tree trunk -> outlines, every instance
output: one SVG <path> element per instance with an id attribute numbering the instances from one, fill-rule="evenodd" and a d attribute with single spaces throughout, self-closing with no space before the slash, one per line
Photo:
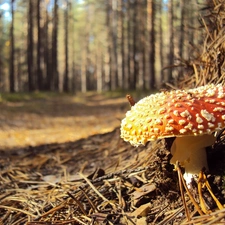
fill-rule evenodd
<path id="1" fill-rule="evenodd" d="M 129 89 L 133 89 L 135 88 L 134 77 L 134 63 L 133 58 L 134 60 L 133 44 L 134 46 L 133 39 L 133 20 L 134 10 L 136 10 L 133 6 L 133 2 L 130 0 L 128 0 L 127 4 L 128 10 L 127 15 L 128 13 L 127 35 L 127 39 L 128 57 L 127 56 L 128 64 L 128 75 L 129 75 L 128 79 Z"/>
<path id="2" fill-rule="evenodd" d="M 69 5 L 68 0 L 65 1 L 66 6 L 64 10 L 64 42 L 65 58 L 65 65 L 64 78 L 63 87 L 63 91 L 68 92 L 69 92 L 69 82 L 68 75 L 69 77 L 68 72 L 69 74 L 68 67 L 68 13 L 69 7 L 68 7 Z"/>
<path id="3" fill-rule="evenodd" d="M 111 10 L 111 4 L 110 0 L 106 1 L 106 24 L 105 28 L 107 32 L 107 39 L 106 41 L 107 49 L 104 55 L 104 71 L 105 75 L 104 80 L 104 89 L 108 91 L 111 87 L 110 82 L 110 65 L 111 61 L 110 56 L 111 51 L 110 38 L 110 31 L 109 26 L 110 28 L 110 24 L 111 18 L 110 20 Z"/>
<path id="4" fill-rule="evenodd" d="M 123 15 L 122 6 L 123 2 L 122 0 L 118 0 L 117 8 L 118 14 L 118 20 L 117 33 L 117 60 L 118 80 L 118 84 L 119 88 L 122 88 L 123 86 L 124 68 L 124 63 L 123 59 L 124 54 L 123 37 Z"/>
<path id="5" fill-rule="evenodd" d="M 27 54 L 28 72 L 28 90 L 30 91 L 34 91 L 35 89 L 34 82 L 35 84 L 34 75 L 33 52 L 34 45 L 33 40 L 33 11 L 34 7 L 33 2 L 32 0 L 29 0 L 29 4 L 28 21 L 28 43 Z"/>
<path id="6" fill-rule="evenodd" d="M 164 79 L 164 69 L 163 71 L 164 65 L 164 57 L 163 50 L 164 52 L 163 48 L 164 44 L 163 36 L 163 32 L 162 15 L 162 11 L 164 7 L 163 2 L 164 1 L 160 1 L 159 10 L 159 54 L 160 70 L 160 77 L 161 83 L 159 85 L 160 89 L 161 88 L 163 87 Z"/>
<path id="7" fill-rule="evenodd" d="M 117 58 L 117 1 L 115 0 L 110 0 L 111 11 L 110 24 L 109 29 L 111 30 L 109 31 L 110 37 L 109 41 L 110 43 L 111 48 L 110 55 L 110 68 L 111 86 L 111 90 L 115 90 L 117 88 L 118 84 Z"/>
<path id="8" fill-rule="evenodd" d="M 168 13 L 169 19 L 169 53 L 168 58 L 169 56 L 168 62 L 169 60 L 169 64 L 171 67 L 174 63 L 174 30 L 173 32 L 174 27 L 173 23 L 174 19 L 173 4 L 173 0 L 169 0 L 168 3 L 168 11 L 169 15 Z M 172 73 L 172 69 L 169 69 L 168 74 L 168 78 L 167 76 L 166 82 L 170 82 L 171 81 L 173 77 Z"/>
<path id="9" fill-rule="evenodd" d="M 149 78 L 149 87 L 150 89 L 154 89 L 155 87 L 155 38 L 154 23 L 155 19 L 154 4 L 154 0 L 147 0 L 147 31 L 149 36 L 148 47 L 148 54 L 147 52 L 149 59 L 149 69 L 148 73 L 150 77 Z"/>
<path id="10" fill-rule="evenodd" d="M 10 30 L 10 83 L 9 81 L 10 85 L 10 92 L 15 92 L 15 82 L 14 65 L 14 57 L 15 53 L 14 44 L 14 0 L 11 0 L 11 12 L 12 20 Z"/>
<path id="11" fill-rule="evenodd" d="M 45 86 L 45 90 L 51 91 L 52 75 L 52 55 L 50 51 L 51 42 L 49 40 L 49 12 L 48 10 L 49 0 L 46 0 L 45 3 L 45 12 L 43 32 L 43 37 L 44 55 L 44 64 L 46 77 Z"/>
<path id="12" fill-rule="evenodd" d="M 139 82 L 139 88 L 144 89 L 145 91 L 146 87 L 145 79 L 146 75 L 146 9 L 147 3 L 140 0 L 139 0 L 139 4 L 143 4 L 140 6 L 142 6 L 140 12 L 139 11 L 140 15 L 140 51 L 141 58 L 140 61 L 140 67 L 139 71 L 140 75 Z"/>
<path id="13" fill-rule="evenodd" d="M 41 0 L 37 0 L 37 37 L 38 35 L 37 42 L 37 80 L 38 90 L 43 90 L 43 76 L 41 66 L 41 57 L 42 39 L 42 33 L 40 21 L 41 20 L 40 11 L 40 4 Z"/>
<path id="14" fill-rule="evenodd" d="M 58 0 L 54 0 L 54 4 L 53 23 L 52 40 L 52 71 L 51 86 L 51 90 L 59 91 L 59 82 L 58 65 Z"/>
<path id="15" fill-rule="evenodd" d="M 137 0 L 134 0 L 133 3 L 133 19 L 132 23 L 133 27 L 132 34 L 132 39 L 133 47 L 132 45 L 133 51 L 132 59 L 133 63 L 133 76 L 132 85 L 131 87 L 134 91 L 137 87 L 137 79 L 139 71 L 138 66 L 138 57 L 139 57 L 137 45 L 138 39 L 138 31 L 137 16 L 138 4 Z M 140 46 L 140 43 L 139 44 Z"/>
<path id="16" fill-rule="evenodd" d="M 75 23 L 73 19 L 73 14 L 72 16 L 72 25 L 71 29 L 72 29 L 71 35 L 72 33 L 71 37 L 73 45 L 72 46 L 72 71 L 71 86 L 71 90 L 75 95 L 77 87 L 76 81 L 77 83 L 76 70 L 76 64 L 75 60 L 76 62 L 75 55 L 76 57 L 75 52 L 75 44 L 74 46 L 75 40 Z M 72 3 L 71 8 L 73 9 L 74 7 L 74 3 L 72 0 L 71 5 Z M 73 12 L 73 10 L 71 11 Z"/>
<path id="17" fill-rule="evenodd" d="M 97 51 L 96 56 L 96 69 L 97 85 L 97 92 L 102 92 L 103 88 L 103 80 L 102 65 L 102 53 L 101 51 Z"/>

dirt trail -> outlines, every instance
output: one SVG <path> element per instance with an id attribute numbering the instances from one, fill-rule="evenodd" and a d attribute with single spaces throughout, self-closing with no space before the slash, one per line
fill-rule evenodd
<path id="1" fill-rule="evenodd" d="M 14 102 L 4 102 L 0 103 L 1 110 L 0 119 L 0 149 L 8 148 L 30 146 L 34 146 L 42 144 L 57 143 L 62 143 L 77 140 L 81 138 L 85 138 L 91 135 L 96 134 L 104 133 L 112 130 L 120 125 L 120 121 L 124 116 L 129 106 L 125 97 L 117 98 L 108 98 L 102 95 L 95 94 L 87 96 L 65 96 L 51 97 L 43 99 L 35 99 L 26 101 Z"/>

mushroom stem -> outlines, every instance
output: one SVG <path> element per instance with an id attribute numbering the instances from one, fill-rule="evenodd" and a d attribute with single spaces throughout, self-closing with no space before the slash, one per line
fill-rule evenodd
<path id="1" fill-rule="evenodd" d="M 216 138 L 215 138 L 213 134 L 210 135 L 206 134 L 205 135 L 199 136 L 195 136 L 177 137 L 174 141 L 171 148 L 171 153 L 173 156 L 171 160 L 171 164 L 176 164 L 176 161 L 179 161 L 180 165 L 185 168 L 185 173 L 184 177 L 186 178 L 186 183 L 190 183 L 192 176 L 198 174 L 204 168 L 208 170 L 207 156 L 206 153 L 205 147 L 212 145 L 215 141 Z"/>

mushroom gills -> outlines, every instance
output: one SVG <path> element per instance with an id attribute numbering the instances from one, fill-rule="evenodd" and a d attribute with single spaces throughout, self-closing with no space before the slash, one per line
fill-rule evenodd
<path id="1" fill-rule="evenodd" d="M 171 163 L 175 165 L 177 161 L 179 162 L 181 166 L 185 168 L 185 172 L 184 177 L 187 183 L 187 184 L 191 182 L 193 175 L 198 175 L 200 171 L 204 168 L 208 171 L 208 167 L 206 151 L 205 147 L 212 145 L 215 141 L 216 139 L 213 134 L 209 135 L 210 134 L 204 134 L 206 135 L 196 136 L 190 136 L 176 137 L 176 138 L 173 143 L 171 148 L 171 152 L 172 156 Z"/>

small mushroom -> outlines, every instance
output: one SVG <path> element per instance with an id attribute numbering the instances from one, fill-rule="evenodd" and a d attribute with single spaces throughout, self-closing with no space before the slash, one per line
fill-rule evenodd
<path id="1" fill-rule="evenodd" d="M 225 126 L 225 89 L 221 84 L 217 85 L 209 84 L 209 85 L 187 90 L 175 90 L 168 92 L 164 92 L 151 95 L 142 99 L 137 103 L 126 113 L 126 117 L 121 121 L 121 137 L 135 146 L 144 145 L 149 141 L 171 137 L 176 137 L 176 138 L 172 145 L 171 150 L 172 158 L 171 163 L 175 164 L 177 160 L 185 169 L 185 178 L 188 183 L 193 175 L 198 174 L 203 168 L 208 169 L 205 147 L 212 145 L 215 140 L 215 131 L 219 130 Z"/>

